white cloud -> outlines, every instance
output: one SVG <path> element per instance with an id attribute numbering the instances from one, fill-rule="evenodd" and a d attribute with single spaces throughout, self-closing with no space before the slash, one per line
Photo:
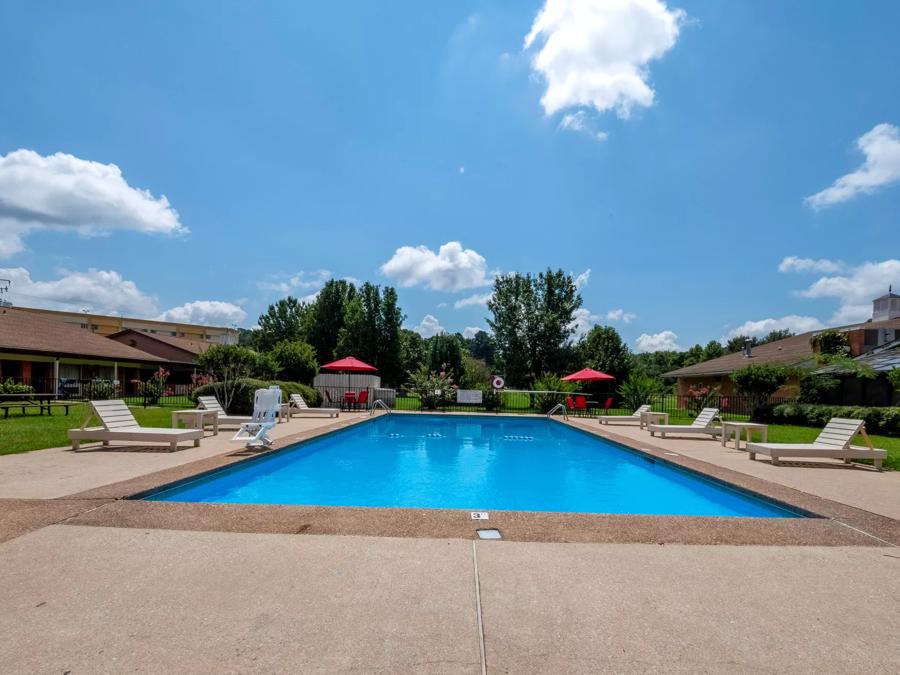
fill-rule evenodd
<path id="1" fill-rule="evenodd" d="M 625 311 L 624 309 L 619 308 L 607 311 L 606 316 L 606 320 L 616 322 L 620 321 L 626 324 L 630 324 L 638 316 L 634 313 Z"/>
<path id="2" fill-rule="evenodd" d="M 68 154 L 58 153 L 44 157 L 30 150 L 21 149 L 0 157 L 0 258 L 7 258 L 25 249 L 24 238 L 31 232 L 42 229 L 71 230 L 84 235 L 101 235 L 117 230 L 127 230 L 153 234 L 182 234 L 188 231 L 180 222 L 178 214 L 170 205 L 165 196 L 155 197 L 147 190 L 131 187 L 124 178 L 118 166 L 80 159 Z"/>
<path id="3" fill-rule="evenodd" d="M 797 334 L 824 328 L 824 324 L 817 318 L 808 316 L 792 315 L 787 315 L 780 318 L 769 318 L 758 320 L 751 320 L 733 329 L 727 334 L 726 339 L 741 335 L 754 336 L 763 336 L 775 330 L 788 329 Z"/>
<path id="4" fill-rule="evenodd" d="M 648 63 L 665 55 L 675 44 L 686 15 L 681 9 L 670 9 L 661 0 L 546 0 L 524 41 L 524 48 L 541 45 L 532 60 L 532 69 L 542 77 L 547 86 L 541 101 L 547 115 L 572 107 L 591 107 L 602 113 L 613 109 L 620 118 L 628 118 L 634 105 L 649 107 L 654 101 L 654 92 L 649 83 Z"/>
<path id="5" fill-rule="evenodd" d="M 140 291 L 134 282 L 123 278 L 117 271 L 89 269 L 85 272 L 62 270 L 58 278 L 45 281 L 34 280 L 24 267 L 0 269 L 0 277 L 11 279 L 10 300 L 16 305 L 73 311 L 87 310 L 95 313 L 110 313 L 145 316 L 158 312 L 155 298 Z"/>
<path id="6" fill-rule="evenodd" d="M 578 340 L 588 333 L 594 325 L 595 325 L 603 318 L 593 313 L 589 310 L 583 307 L 575 310 L 573 320 L 569 327 L 574 328 L 573 339 Z"/>
<path id="7" fill-rule="evenodd" d="M 247 316 L 246 312 L 238 305 L 230 302 L 209 300 L 197 300 L 167 310 L 155 318 L 159 319 L 157 320 L 217 326 L 228 326 L 241 323 Z"/>
<path id="8" fill-rule="evenodd" d="M 595 129 L 584 110 L 580 110 L 573 113 L 564 114 L 558 126 L 558 129 L 571 131 L 585 134 L 599 142 L 605 141 L 608 137 L 608 133 Z"/>
<path id="9" fill-rule="evenodd" d="M 867 262 L 846 270 L 844 274 L 821 277 L 799 295 L 810 298 L 833 298 L 838 300 L 840 304 L 830 320 L 835 324 L 845 324 L 859 322 L 871 318 L 872 308 L 872 300 L 887 292 L 888 286 L 892 284 L 895 288 L 900 287 L 900 259 L 889 259 L 878 262 Z"/>
<path id="10" fill-rule="evenodd" d="M 669 329 L 655 334 L 641 334 L 636 341 L 637 352 L 642 353 L 658 351 L 683 351 L 682 347 L 677 343 L 678 335 Z"/>
<path id="11" fill-rule="evenodd" d="M 475 294 L 461 299 L 454 302 L 454 308 L 459 309 L 472 306 L 485 306 L 492 296 L 492 292 L 481 294 Z"/>
<path id="12" fill-rule="evenodd" d="M 856 144 L 865 157 L 863 164 L 854 171 L 838 178 L 830 187 L 806 198 L 805 203 L 814 209 L 818 210 L 832 205 L 850 200 L 860 194 L 870 194 L 879 188 L 900 181 L 900 129 L 893 125 L 884 123 L 877 125 L 857 139 Z"/>
<path id="13" fill-rule="evenodd" d="M 423 285 L 433 290 L 454 291 L 488 285 L 490 281 L 487 276 L 487 268 L 485 258 L 472 249 L 464 249 L 459 241 L 451 241 L 442 245 L 436 253 L 425 246 L 403 246 L 397 249 L 393 257 L 381 266 L 381 272 L 391 278 L 396 279 L 400 286 L 405 287 Z"/>
<path id="14" fill-rule="evenodd" d="M 466 326 L 462 332 L 463 337 L 469 339 L 473 338 L 479 332 L 485 331 L 482 327 L 472 326 Z"/>
<path id="15" fill-rule="evenodd" d="M 446 331 L 437 318 L 430 314 L 426 314 L 418 326 L 414 327 L 412 330 L 420 334 L 424 338 L 428 338 Z"/>
<path id="16" fill-rule="evenodd" d="M 786 256 L 779 265 L 778 271 L 782 273 L 814 271 L 813 272 L 833 273 L 837 272 L 844 268 L 844 263 L 841 261 L 835 261 L 827 259 L 821 259 L 803 258 L 796 256 Z"/>
<path id="17" fill-rule="evenodd" d="M 591 269 L 589 268 L 574 278 L 574 283 L 577 289 L 582 289 L 588 284 L 591 273 Z"/>
<path id="18" fill-rule="evenodd" d="M 332 275 L 330 271 L 323 269 L 311 271 L 300 271 L 293 274 L 285 275 L 276 275 L 269 280 L 257 282 L 257 287 L 264 290 L 271 290 L 283 293 L 290 293 L 296 290 L 301 290 L 320 289 L 326 281 L 330 279 Z"/>

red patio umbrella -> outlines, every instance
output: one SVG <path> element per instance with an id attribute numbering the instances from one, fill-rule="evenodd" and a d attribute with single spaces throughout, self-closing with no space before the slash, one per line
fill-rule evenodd
<path id="1" fill-rule="evenodd" d="M 584 382 L 607 381 L 615 380 L 615 377 L 599 371 L 589 368 L 585 368 L 577 372 L 561 378 L 562 381 Z"/>
<path id="2" fill-rule="evenodd" d="M 366 363 L 352 356 L 348 356 L 324 365 L 320 366 L 320 370 L 328 370 L 338 372 L 345 372 L 348 374 L 347 381 L 347 390 L 350 386 L 350 372 L 365 373 L 377 372 L 377 368 Z"/>

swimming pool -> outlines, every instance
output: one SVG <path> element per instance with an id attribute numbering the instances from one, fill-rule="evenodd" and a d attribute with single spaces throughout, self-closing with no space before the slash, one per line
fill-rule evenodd
<path id="1" fill-rule="evenodd" d="M 440 508 L 634 514 L 765 517 L 799 517 L 794 512 L 766 500 L 547 419 L 507 417 L 391 414 L 230 467 L 148 496 L 149 500 L 227 503 Z"/>

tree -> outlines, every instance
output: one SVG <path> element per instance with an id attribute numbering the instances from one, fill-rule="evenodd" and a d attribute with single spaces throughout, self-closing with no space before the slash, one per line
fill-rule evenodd
<path id="1" fill-rule="evenodd" d="M 632 359 L 635 369 L 644 374 L 650 377 L 659 378 L 665 373 L 675 370 L 682 367 L 684 352 L 668 351 L 661 351 L 642 353 L 632 355 Z"/>
<path id="2" fill-rule="evenodd" d="M 470 354 L 475 358 L 484 361 L 489 367 L 493 366 L 495 357 L 496 347 L 495 341 L 491 335 L 485 331 L 479 329 L 472 338 L 466 339 L 466 346 Z"/>
<path id="3" fill-rule="evenodd" d="M 565 366 L 574 329 L 574 313 L 583 303 L 571 276 L 560 270 L 555 271 L 548 269 L 536 277 L 517 273 L 498 276 L 495 280 L 492 296 L 487 305 L 492 315 L 488 323 L 493 332 L 497 351 L 497 361 L 509 384 L 521 387 L 545 371 L 558 370 Z"/>
<path id="4" fill-rule="evenodd" d="M 731 377 L 737 391 L 748 398 L 751 406 L 751 418 L 758 418 L 760 409 L 766 404 L 768 400 L 788 379 L 789 372 L 785 367 L 769 364 L 763 365 L 751 365 L 732 373 Z"/>
<path id="5" fill-rule="evenodd" d="M 701 345 L 696 344 L 684 352 L 682 360 L 682 367 L 688 366 L 703 362 L 705 360 L 705 353 L 704 349 Z"/>
<path id="6" fill-rule="evenodd" d="M 346 306 L 350 300 L 356 296 L 356 289 L 353 284 L 345 280 L 337 280 L 331 279 L 325 283 L 319 293 L 310 313 L 307 340 L 316 350 L 317 359 L 320 364 L 329 362 L 337 356 L 336 351 L 341 330 L 344 326 L 346 311 Z"/>
<path id="7" fill-rule="evenodd" d="M 459 381 L 463 373 L 463 351 L 458 338 L 453 335 L 442 333 L 430 338 L 426 341 L 428 345 L 428 354 L 427 367 L 432 372 L 445 372 L 451 375 L 455 381 Z"/>
<path id="8" fill-rule="evenodd" d="M 282 380 L 311 385 L 318 371 L 318 365 L 315 351 L 312 346 L 305 342 L 299 341 L 284 341 L 277 344 L 270 353 L 277 366 L 277 377 Z"/>
<path id="9" fill-rule="evenodd" d="M 604 372 L 615 377 L 617 382 L 624 382 L 630 373 L 632 365 L 632 356 L 627 346 L 622 340 L 616 329 L 610 326 L 595 326 L 587 334 L 579 345 L 579 349 L 585 366 Z"/>
<path id="10" fill-rule="evenodd" d="M 408 379 L 421 368 L 427 357 L 427 347 L 425 342 L 421 335 L 414 331 L 406 329 L 401 329 L 400 334 L 400 362 L 403 375 Z"/>
<path id="11" fill-rule="evenodd" d="M 638 372 L 635 372 L 630 374 L 617 390 L 619 396 L 627 408 L 634 410 L 645 404 L 651 403 L 651 396 L 663 393 L 664 386 L 661 381 Z"/>
<path id="12" fill-rule="evenodd" d="M 777 341 L 791 337 L 795 335 L 794 332 L 786 328 L 784 329 L 777 329 L 771 331 L 759 341 L 759 344 L 765 344 Z"/>
<path id="13" fill-rule="evenodd" d="M 813 336 L 810 341 L 813 349 L 821 355 L 830 356 L 846 356 L 850 351 L 847 333 L 833 329 L 828 329 Z"/>
<path id="14" fill-rule="evenodd" d="M 710 340 L 704 349 L 704 360 L 709 360 L 714 358 L 718 358 L 725 355 L 725 350 L 721 343 L 716 340 Z"/>
<path id="15" fill-rule="evenodd" d="M 279 342 L 286 340 L 304 340 L 306 325 L 308 321 L 307 316 L 310 312 L 310 307 L 292 296 L 288 296 L 270 305 L 266 312 L 259 317 L 258 321 L 259 327 L 255 341 L 255 346 L 262 351 L 267 351 Z"/>
<path id="16" fill-rule="evenodd" d="M 399 306 L 396 290 L 392 287 L 384 287 L 381 303 L 381 313 L 379 331 L 379 344 L 378 369 L 383 380 L 387 385 L 400 386 L 404 381 L 404 369 L 402 359 L 402 350 L 401 339 L 402 323 L 406 318 Z"/>
<path id="17" fill-rule="evenodd" d="M 204 372 L 213 377 L 221 386 L 223 399 L 220 403 L 226 411 L 230 408 L 235 392 L 238 379 L 250 375 L 257 361 L 257 354 L 248 348 L 238 345 L 215 344 L 198 357 L 198 365 Z"/>

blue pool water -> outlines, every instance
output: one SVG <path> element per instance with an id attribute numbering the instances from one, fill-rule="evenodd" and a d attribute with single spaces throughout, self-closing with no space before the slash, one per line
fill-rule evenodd
<path id="1" fill-rule="evenodd" d="M 152 500 L 232 503 L 443 508 L 637 514 L 778 517 L 798 516 L 775 504 L 680 469 L 547 419 L 475 416 L 404 415 L 393 414 L 291 447 L 149 496 Z"/>

